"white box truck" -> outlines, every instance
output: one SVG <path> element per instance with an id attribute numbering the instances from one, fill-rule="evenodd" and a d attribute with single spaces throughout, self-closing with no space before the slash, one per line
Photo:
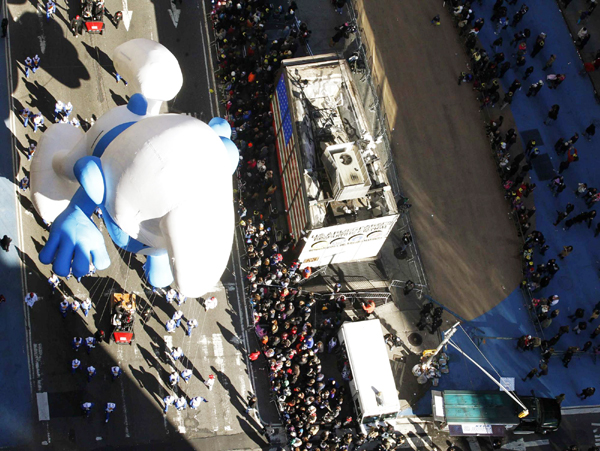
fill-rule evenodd
<path id="1" fill-rule="evenodd" d="M 368 433 L 369 425 L 381 421 L 391 422 L 398 417 L 400 409 L 400 403 L 396 386 L 390 363 L 381 325 L 379 319 L 343 323 L 338 334 L 339 342 L 345 350 L 349 363 L 351 374 L 349 385 L 358 425 L 363 433 Z"/>

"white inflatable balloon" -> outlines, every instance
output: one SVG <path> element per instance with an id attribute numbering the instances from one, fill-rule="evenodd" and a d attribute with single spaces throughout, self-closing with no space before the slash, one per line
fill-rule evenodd
<path id="1" fill-rule="evenodd" d="M 138 39 L 119 46 L 115 55 L 129 55 L 118 60 L 117 70 L 139 87 L 141 93 L 133 95 L 128 105 L 114 108 L 103 115 L 86 134 L 67 124 L 54 124 L 44 133 L 32 163 L 31 184 L 34 205 L 44 220 L 53 223 L 49 239 L 39 256 L 42 263 L 51 263 L 58 275 L 84 275 L 91 261 L 100 270 L 109 264 L 102 236 L 89 218 L 97 205 L 103 210 L 106 226 L 116 244 L 125 249 L 147 255 L 146 274 L 151 285 L 163 287 L 174 280 L 181 293 L 189 297 L 199 297 L 212 289 L 217 283 L 228 261 L 234 233 L 233 193 L 231 179 L 233 162 L 239 163 L 239 153 L 229 138 L 231 130 L 225 120 L 214 119 L 210 126 L 188 115 L 156 114 L 161 102 L 176 94 L 181 85 L 180 69 L 172 54 L 156 42 Z M 151 61 L 162 60 L 161 70 L 151 71 Z M 154 96 L 148 99 L 142 93 Z M 165 86 L 170 79 L 174 84 Z"/>

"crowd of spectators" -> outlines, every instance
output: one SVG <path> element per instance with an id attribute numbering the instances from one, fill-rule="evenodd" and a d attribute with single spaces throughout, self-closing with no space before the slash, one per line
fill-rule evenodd
<path id="1" fill-rule="evenodd" d="M 390 450 L 404 442 L 387 427 L 374 427 L 368 435 L 357 434 L 355 418 L 342 412 L 349 412 L 345 383 L 351 376 L 348 363 L 337 339 L 337 331 L 341 325 L 346 301 L 337 285 L 332 296 L 322 299 L 319 295 L 302 291 L 301 283 L 311 276 L 311 268 L 300 269 L 301 262 L 297 261 L 297 237 L 283 231 L 285 222 L 277 207 L 278 179 L 273 169 L 277 164 L 270 98 L 274 91 L 275 76 L 283 60 L 294 56 L 297 50 L 310 35 L 310 30 L 294 16 L 298 6 L 292 1 L 287 10 L 269 4 L 263 0 L 216 2 L 211 15 L 215 32 L 219 66 L 217 74 L 228 119 L 234 131 L 232 138 L 240 150 L 238 215 L 245 242 L 246 290 L 253 312 L 253 323 L 261 350 L 250 354 L 251 360 L 266 358 L 271 394 L 276 404 L 291 447 L 300 450 L 314 449 L 343 450 L 351 446 L 356 449 L 368 441 L 377 440 L 377 448 Z M 269 40 L 266 32 L 271 21 L 284 22 L 283 38 Z M 324 369 L 321 359 L 330 359 L 332 363 L 330 371 Z"/>

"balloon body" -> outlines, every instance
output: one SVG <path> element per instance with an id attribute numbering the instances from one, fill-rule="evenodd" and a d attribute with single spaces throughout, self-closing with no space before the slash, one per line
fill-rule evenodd
<path id="1" fill-rule="evenodd" d="M 110 263 L 102 235 L 90 218 L 97 207 L 101 209 L 106 227 L 113 241 L 123 249 L 148 256 L 144 269 L 149 283 L 157 288 L 167 286 L 174 280 L 181 293 L 189 297 L 199 297 L 214 287 L 222 274 L 230 254 L 234 230 L 233 194 L 231 180 L 233 155 L 237 164 L 240 155 L 230 138 L 231 129 L 226 121 L 216 118 L 208 125 L 190 116 L 174 114 L 157 114 L 156 103 L 167 99 L 146 99 L 143 92 L 132 96 L 128 105 L 114 108 L 103 115 L 86 134 L 66 124 L 55 124 L 44 133 L 32 163 L 31 184 L 33 203 L 44 220 L 52 223 L 49 240 L 40 253 L 41 263 L 52 264 L 56 273 L 64 276 L 72 272 L 77 278 L 88 273 L 90 261 L 98 269 L 105 269 Z M 133 77 L 138 69 L 147 75 L 137 77 L 142 90 L 147 85 L 151 94 L 157 89 L 143 63 L 150 57 L 131 58 L 138 66 L 119 69 Z M 138 51 L 152 50 L 154 55 L 166 55 L 154 45 L 143 42 Z M 176 94 L 180 86 L 173 90 L 163 89 L 160 93 Z M 136 51 L 131 42 L 125 48 L 130 53 Z M 165 72 L 171 74 L 177 72 L 178 67 Z"/>

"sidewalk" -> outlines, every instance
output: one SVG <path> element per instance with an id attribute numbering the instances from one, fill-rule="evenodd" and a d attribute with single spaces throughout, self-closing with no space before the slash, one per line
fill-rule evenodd
<path id="1" fill-rule="evenodd" d="M 577 33 L 582 27 L 586 27 L 590 32 L 591 38 L 587 45 L 579 53 L 583 61 L 579 64 L 582 66 L 583 62 L 593 62 L 597 51 L 600 50 L 600 12 L 597 8 L 589 18 L 578 24 L 579 17 L 582 11 L 588 10 L 590 3 L 586 0 L 574 0 L 565 8 L 560 0 L 557 0 L 558 7 L 561 11 L 571 35 L 575 41 Z M 598 93 L 600 89 L 600 69 L 589 74 L 598 101 L 600 101 L 600 97 Z"/>
<path id="2" fill-rule="evenodd" d="M 535 192 L 536 228 L 544 234 L 550 247 L 545 256 L 535 254 L 535 265 L 543 263 L 552 258 L 566 245 L 573 245 L 576 251 L 568 258 L 559 261 L 560 270 L 548 287 L 535 292 L 534 297 L 560 296 L 560 314 L 543 333 L 546 339 L 554 335 L 562 325 L 574 325 L 567 317 L 580 307 L 584 307 L 588 316 L 595 302 L 600 285 L 597 274 L 597 256 L 600 249 L 600 242 L 594 238 L 594 226 L 576 225 L 567 232 L 563 228 L 564 224 L 553 226 L 557 210 L 563 210 L 567 202 L 575 204 L 574 215 L 588 210 L 582 200 L 573 195 L 578 183 L 585 182 L 590 186 L 599 186 L 600 172 L 595 164 L 597 143 L 587 141 L 581 134 L 588 125 L 600 117 L 600 108 L 595 101 L 589 77 L 579 75 L 581 64 L 571 36 L 560 10 L 553 4 L 535 0 L 527 2 L 530 10 L 516 29 L 510 27 L 499 35 L 506 41 L 501 50 L 508 56 L 515 52 L 508 43 L 515 31 L 527 28 L 531 29 L 530 48 L 538 33 L 547 32 L 546 46 L 536 58 L 529 57 L 523 70 L 511 70 L 500 80 L 506 90 L 515 78 L 521 79 L 526 66 L 533 65 L 534 71 L 510 106 L 523 143 L 535 135 L 541 154 L 538 159 L 547 158 L 548 172 L 535 165 L 530 175 L 537 188 Z M 595 380 L 596 362 L 591 352 L 576 355 L 568 369 L 563 366 L 559 355 L 551 358 L 548 376 L 524 383 L 520 379 L 539 364 L 539 350 L 524 354 L 516 350 L 516 340 L 521 334 L 536 333 L 526 312 L 520 289 L 516 290 L 495 308 L 464 325 L 466 331 L 472 333 L 471 327 L 480 327 L 485 333 L 470 334 L 483 336 L 478 344 L 501 376 L 516 377 L 516 391 L 523 394 L 533 388 L 541 396 L 555 396 L 561 393 L 567 394 L 563 406 L 594 405 L 598 402 L 592 398 L 582 401 L 574 395 Z M 580 159 L 563 173 L 568 188 L 557 199 L 547 187 L 548 178 L 556 171 L 562 158 L 554 152 L 554 144 L 561 136 L 568 140 L 576 131 L 581 135 L 576 144 Z M 466 374 L 470 385 L 493 389 L 459 353 L 451 351 L 451 372 L 457 362 L 465 365 L 461 374 L 453 373 L 440 384 L 445 388 L 460 388 Z M 545 77 L 549 73 L 566 73 L 566 81 L 556 90 L 544 88 L 537 97 L 528 98 L 524 95 L 529 84 Z M 582 347 L 599 322 L 595 322 L 581 335 L 570 333 L 565 335 L 555 347 L 559 354 L 572 345 Z M 453 340 L 487 369 L 491 368 L 464 333 L 457 334 Z M 494 34 L 494 27 L 487 24 L 477 36 L 487 50 L 498 36 Z M 561 108 L 558 121 L 548 127 L 543 122 L 552 104 L 559 104 Z M 487 19 L 492 15 L 492 3 L 482 6 L 474 5 L 475 16 Z M 558 56 L 551 70 L 543 71 L 542 67 L 551 53 Z M 509 7 L 509 17 L 513 15 L 521 5 Z M 585 2 L 573 1 L 573 7 Z M 585 48 L 591 51 L 593 42 Z"/>
<path id="3" fill-rule="evenodd" d="M 25 331 L 26 323 L 23 296 L 21 265 L 19 254 L 19 228 L 17 214 L 17 197 L 14 167 L 19 167 L 20 154 L 13 149 L 10 127 L 10 112 L 8 75 L 6 71 L 7 50 L 9 45 L 9 40 L 5 38 L 0 46 L 0 89 L 0 111 L 4 125 L 0 130 L 0 238 L 6 234 L 13 240 L 8 253 L 0 250 L 0 274 L 2 274 L 2 287 L 0 291 L 6 298 L 6 302 L 0 305 L 0 329 L 3 333 L 0 342 L 0 353 L 3 362 L 0 366 L 0 397 L 3 405 L 2 409 L 6 414 L 0 424 L 0 448 L 17 446 L 29 442 L 32 432 L 32 398 Z"/>

